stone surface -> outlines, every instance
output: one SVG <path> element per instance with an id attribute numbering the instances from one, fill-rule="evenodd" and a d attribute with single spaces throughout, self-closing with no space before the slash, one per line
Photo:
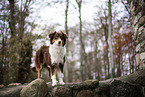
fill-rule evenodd
<path id="1" fill-rule="evenodd" d="M 89 88 L 93 89 L 97 87 L 98 85 L 99 87 L 99 81 L 95 80 L 87 80 L 83 82 L 86 84 L 87 84 Z"/>
<path id="2" fill-rule="evenodd" d="M 123 82 L 119 80 L 114 80 L 111 84 L 110 89 L 110 93 L 111 97 L 144 97 L 143 91 L 141 86 L 139 85 L 133 85 L 126 82 Z"/>
<path id="3" fill-rule="evenodd" d="M 125 76 L 119 78 L 119 80 L 124 81 L 126 81 L 130 83 L 138 84 L 144 86 L 145 86 L 145 70 L 141 70 L 141 71 L 136 72 L 132 74 Z"/>
<path id="4" fill-rule="evenodd" d="M 136 33 L 135 34 L 136 38 L 138 36 L 137 33 L 138 35 L 137 29 L 138 31 L 138 24 L 136 24 L 133 29 Z"/>
<path id="5" fill-rule="evenodd" d="M 135 11 L 135 15 L 137 15 L 137 13 L 138 13 L 142 10 L 142 6 L 140 5 L 138 5 Z"/>
<path id="6" fill-rule="evenodd" d="M 141 54 L 143 52 L 145 52 L 145 41 L 144 43 L 145 37 L 145 0 L 131 0 L 129 1 L 130 9 L 130 19 L 132 27 L 134 33 L 133 38 L 135 48 L 135 52 L 136 54 L 140 53 Z M 144 64 L 143 60 L 141 64 Z M 135 64 L 137 68 L 137 66 L 139 64 Z M 144 68 L 140 68 L 138 69 L 142 69 Z M 141 65 L 140 67 L 142 67 Z"/>
<path id="7" fill-rule="evenodd" d="M 78 92 L 76 96 L 77 97 L 94 97 L 96 95 L 90 90 L 81 90 L 83 91 Z"/>
<path id="8" fill-rule="evenodd" d="M 107 81 L 107 84 L 103 83 L 105 84 L 99 85 L 99 87 L 95 89 L 96 96 L 97 94 L 98 96 L 99 97 L 111 97 L 110 92 L 110 83 L 109 85 Z"/>
<path id="9" fill-rule="evenodd" d="M 56 86 L 58 87 L 53 88 L 52 93 L 54 94 L 51 94 L 55 97 L 72 97 L 72 90 L 70 88 L 61 86 Z"/>
<path id="10" fill-rule="evenodd" d="M 10 86 L 2 88 L 0 88 L 0 97 L 20 97 L 20 93 L 21 89 L 26 85 L 22 85 L 20 86 Z"/>
<path id="11" fill-rule="evenodd" d="M 142 27 L 140 27 L 138 31 L 140 32 L 144 30 L 145 29 L 142 25 Z"/>
<path id="12" fill-rule="evenodd" d="M 139 21 L 139 25 L 141 25 L 145 24 L 145 16 L 144 16 L 142 17 L 141 17 Z"/>
<path id="13" fill-rule="evenodd" d="M 20 95 L 20 97 L 45 97 L 47 93 L 48 88 L 47 85 L 44 80 L 40 79 L 37 79 L 33 81 L 21 90 Z"/>
<path id="14" fill-rule="evenodd" d="M 141 14 L 140 12 L 134 19 L 134 25 L 135 27 L 137 23 L 138 25 L 138 22 L 142 15 Z"/>
<path id="15" fill-rule="evenodd" d="M 136 52 L 138 53 L 140 50 L 140 45 L 139 43 L 136 47 Z"/>
<path id="16" fill-rule="evenodd" d="M 140 55 L 140 59 L 142 60 L 145 59 L 145 52 L 142 52 Z"/>
<path id="17" fill-rule="evenodd" d="M 142 8 L 141 14 L 144 15 L 145 15 L 145 6 Z M 145 5 L 145 3 L 143 4 Z"/>

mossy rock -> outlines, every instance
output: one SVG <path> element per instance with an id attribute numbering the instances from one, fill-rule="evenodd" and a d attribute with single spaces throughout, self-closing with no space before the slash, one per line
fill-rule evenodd
<path id="1" fill-rule="evenodd" d="M 37 79 L 33 81 L 21 90 L 20 95 L 20 97 L 45 97 L 47 93 L 48 88 L 47 85 L 44 80 L 40 79 Z"/>

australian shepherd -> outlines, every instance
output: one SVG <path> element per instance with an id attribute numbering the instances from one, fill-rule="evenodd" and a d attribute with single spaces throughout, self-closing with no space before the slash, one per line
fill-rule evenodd
<path id="1" fill-rule="evenodd" d="M 57 85 L 56 77 L 56 73 L 57 74 L 59 82 L 59 84 L 63 85 L 64 84 L 63 79 L 63 69 L 65 61 L 66 48 L 65 47 L 67 38 L 67 34 L 64 32 L 58 32 L 54 31 L 49 34 L 50 42 L 50 46 L 43 46 L 36 52 L 35 61 L 35 66 L 38 73 L 38 78 L 40 78 L 42 68 L 45 67 L 48 69 L 51 75 L 52 82 L 52 86 Z"/>

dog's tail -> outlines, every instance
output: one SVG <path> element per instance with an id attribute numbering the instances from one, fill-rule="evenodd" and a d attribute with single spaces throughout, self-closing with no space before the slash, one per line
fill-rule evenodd
<path id="1" fill-rule="evenodd" d="M 43 64 L 43 55 L 41 49 L 40 49 L 36 52 L 35 61 L 35 66 L 36 70 L 38 73 L 38 78 L 40 78 L 40 76 Z"/>
<path id="2" fill-rule="evenodd" d="M 43 55 L 41 49 L 40 49 L 36 52 L 35 61 L 35 65 L 36 71 L 41 70 L 42 69 L 43 59 Z"/>

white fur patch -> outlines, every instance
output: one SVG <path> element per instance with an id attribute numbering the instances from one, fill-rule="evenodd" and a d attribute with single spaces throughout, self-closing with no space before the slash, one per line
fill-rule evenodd
<path id="1" fill-rule="evenodd" d="M 59 70 L 61 69 L 57 70 L 58 80 L 59 78 L 59 84 L 64 85 L 63 78 L 63 73 Z"/>
<path id="2" fill-rule="evenodd" d="M 50 45 L 49 51 L 51 52 L 49 52 L 50 54 L 52 64 L 55 63 L 60 64 L 58 63 L 63 63 L 63 59 L 65 55 L 65 51 L 66 51 L 65 47 L 59 46 L 55 44 L 54 45 Z"/>
<path id="3" fill-rule="evenodd" d="M 60 85 L 64 85 L 65 83 L 63 81 L 63 74 L 60 70 L 60 68 L 56 68 L 55 70 L 55 74 L 53 75 L 51 75 L 52 82 L 52 86 L 58 85 L 57 84 L 56 75 L 56 71 L 57 72 L 59 83 Z"/>
<path id="4" fill-rule="evenodd" d="M 55 73 L 52 77 L 51 75 L 52 82 L 52 86 L 58 85 L 57 84 L 56 80 L 56 76 Z"/>
<path id="5" fill-rule="evenodd" d="M 59 84 L 63 85 L 64 84 L 63 79 L 63 74 L 60 70 L 59 65 L 59 63 L 63 63 L 64 60 L 63 59 L 65 55 L 66 51 L 66 48 L 61 46 L 63 45 L 61 44 L 60 46 L 58 42 L 59 41 L 60 41 L 59 39 L 58 41 L 54 41 L 56 42 L 51 45 L 50 46 L 49 51 L 51 59 L 52 65 L 53 63 L 57 64 L 57 65 L 54 72 L 55 72 L 53 76 L 51 76 L 52 82 L 52 86 L 57 85 L 56 78 L 56 73 L 57 73 L 59 81 Z M 62 44 L 62 41 L 61 42 Z"/>

